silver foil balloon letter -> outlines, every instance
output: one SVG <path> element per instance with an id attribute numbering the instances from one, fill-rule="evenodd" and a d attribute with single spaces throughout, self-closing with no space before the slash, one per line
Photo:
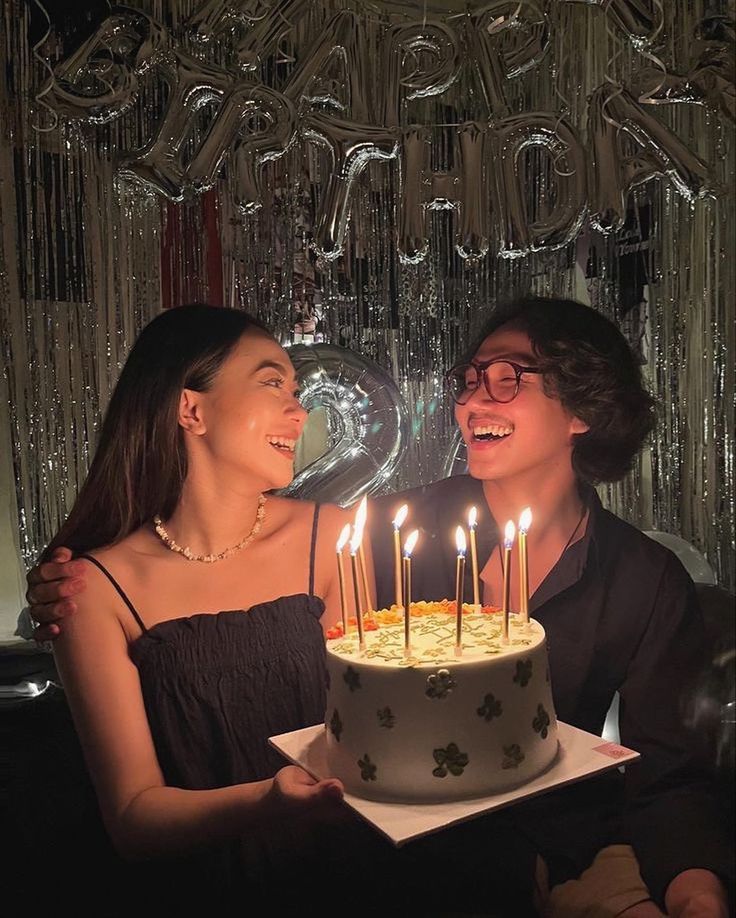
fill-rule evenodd
<path id="1" fill-rule="evenodd" d="M 631 188 L 659 175 L 667 175 L 680 193 L 688 199 L 715 193 L 716 187 L 707 165 L 688 149 L 683 142 L 641 105 L 624 89 L 612 90 L 608 83 L 594 91 L 589 101 L 588 124 L 589 135 L 592 139 L 595 175 L 591 219 L 595 226 L 604 232 L 621 229 L 626 218 L 627 201 Z M 643 149 L 637 158 L 624 159 L 621 148 L 620 132 L 627 132 Z"/>
<path id="2" fill-rule="evenodd" d="M 534 112 L 504 119 L 498 126 L 498 156 L 502 168 L 497 174 L 496 194 L 502 222 L 500 254 L 504 257 L 513 258 L 546 248 L 551 249 L 560 248 L 576 237 L 585 218 L 587 202 L 587 165 L 585 151 L 574 129 L 563 119 L 552 113 Z M 524 151 L 531 146 L 542 147 L 548 151 L 554 166 L 553 173 L 557 187 L 554 208 L 545 218 L 531 222 L 527 212 L 528 193 L 522 168 Z"/>
<path id="3" fill-rule="evenodd" d="M 183 146 L 192 129 L 194 120 L 199 109 L 213 101 L 218 102 L 233 88 L 233 77 L 226 72 L 214 67 L 208 66 L 187 55 L 177 52 L 164 69 L 164 77 L 169 85 L 169 96 L 163 118 L 159 125 L 156 133 L 141 154 L 123 160 L 120 170 L 121 174 L 139 181 L 174 201 L 183 201 L 187 184 L 185 176 L 186 165 L 183 161 Z M 221 105 L 215 121 L 223 110 Z"/>
<path id="4" fill-rule="evenodd" d="M 76 51 L 56 66 L 52 76 L 42 88 L 41 93 L 56 111 L 68 117 L 102 123 L 115 119 L 134 103 L 138 87 L 138 75 L 163 60 L 171 48 L 167 32 L 153 19 L 139 11 L 118 7 Z"/>
<path id="5" fill-rule="evenodd" d="M 237 25 L 242 24 L 248 28 L 236 41 L 234 51 L 242 71 L 254 72 L 265 58 L 274 50 L 281 35 L 296 23 L 310 6 L 302 0 L 272 0 L 261 9 L 261 4 L 255 4 L 246 0 L 206 0 L 187 21 L 187 30 L 194 41 L 205 44 L 224 36 L 228 39 L 234 39 Z"/>
<path id="6" fill-rule="evenodd" d="M 342 253 L 349 219 L 354 184 L 370 161 L 393 159 L 397 156 L 398 145 L 395 131 L 375 125 L 369 102 L 369 67 L 367 57 L 367 45 L 362 24 L 355 14 L 345 11 L 334 16 L 291 79 L 284 93 L 298 103 L 301 98 L 308 104 L 328 105 L 339 112 L 339 118 L 319 110 L 307 115 L 302 124 L 302 136 L 325 149 L 328 166 L 328 177 L 317 216 L 314 246 L 315 251 L 327 259 L 335 259 Z M 319 75 L 326 63 L 337 50 L 345 63 L 348 98 L 346 102 L 320 90 Z"/>
<path id="7" fill-rule="evenodd" d="M 590 5 L 597 6 L 605 11 L 606 15 L 624 32 L 636 47 L 642 49 L 650 45 L 662 29 L 663 21 L 663 4 L 654 0 L 566 0 L 566 2 L 584 2 Z"/>
<path id="8" fill-rule="evenodd" d="M 426 257 L 429 247 L 427 212 L 438 209 L 457 210 L 456 250 L 462 258 L 471 259 L 483 257 L 488 252 L 490 231 L 490 213 L 487 162 L 491 148 L 487 125 L 476 122 L 468 122 L 459 126 L 457 131 L 459 170 L 455 173 L 426 173 L 426 159 L 429 149 L 429 129 L 413 126 L 403 133 L 401 149 L 401 185 L 398 246 L 400 259 L 406 264 L 416 264 Z"/>
<path id="9" fill-rule="evenodd" d="M 198 192 L 214 185 L 224 157 L 231 151 L 234 174 L 231 179 L 231 191 L 233 202 L 243 215 L 251 213 L 261 206 L 260 168 L 264 163 L 282 156 L 296 136 L 296 112 L 290 100 L 276 91 L 257 85 L 246 85 L 236 89 L 226 97 L 216 115 L 205 138 L 186 170 L 186 181 Z M 245 127 L 264 122 L 264 126 L 259 126 L 247 132 Z"/>
<path id="10" fill-rule="evenodd" d="M 506 81 L 536 66 L 545 54 L 549 45 L 549 24 L 546 13 L 534 2 L 509 3 L 505 0 L 497 0 L 483 8 L 480 14 L 472 17 L 464 29 L 464 37 L 486 106 L 488 116 L 491 120 L 511 115 L 506 98 L 505 85 Z"/>
<path id="11" fill-rule="evenodd" d="M 408 412 L 397 386 L 389 374 L 376 364 L 348 349 L 328 344 L 303 345 L 298 343 L 288 350 L 295 368 L 304 406 L 309 410 L 323 412 L 327 434 L 327 452 L 299 472 L 285 493 L 347 506 L 363 495 L 377 493 L 386 488 L 408 442 Z"/>
<path id="12" fill-rule="evenodd" d="M 401 121 L 401 108 L 403 99 L 409 100 L 440 95 L 454 83 L 460 71 L 460 42 L 455 30 L 441 22 L 428 22 L 423 24 L 415 23 L 392 28 L 385 37 L 386 57 L 383 78 L 377 88 L 383 92 L 383 124 L 388 125 L 399 125 Z M 409 58 L 413 65 L 409 73 L 404 73 Z"/>
<path id="13" fill-rule="evenodd" d="M 303 130 L 303 136 L 326 149 L 329 168 L 329 175 L 317 218 L 314 247 L 317 253 L 328 259 L 334 259 L 342 255 L 351 207 L 351 200 L 355 182 L 371 160 L 387 160 L 395 158 L 398 152 L 398 141 L 393 132 L 383 128 L 359 124 L 315 113 L 307 118 Z"/>

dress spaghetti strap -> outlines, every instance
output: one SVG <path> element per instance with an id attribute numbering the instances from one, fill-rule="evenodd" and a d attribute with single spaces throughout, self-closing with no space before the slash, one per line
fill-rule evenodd
<path id="1" fill-rule="evenodd" d="M 309 586 L 308 595 L 314 595 L 314 575 L 316 548 L 318 525 L 318 521 L 320 509 L 320 504 L 315 502 L 315 508 L 314 512 L 311 539 L 310 556 L 309 579 Z"/>
<path id="2" fill-rule="evenodd" d="M 107 578 L 111 583 L 129 609 L 142 632 L 146 633 L 148 630 L 134 607 L 125 593 L 111 574 L 99 561 L 90 555 L 86 554 L 82 554 L 77 557 L 86 559 L 95 565 Z"/>

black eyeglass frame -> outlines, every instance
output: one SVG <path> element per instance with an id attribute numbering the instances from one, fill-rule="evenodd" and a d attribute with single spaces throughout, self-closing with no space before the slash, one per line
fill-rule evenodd
<path id="1" fill-rule="evenodd" d="M 490 399 L 499 404 L 507 404 L 514 400 L 518 395 L 522 375 L 526 373 L 542 374 L 542 370 L 538 368 L 525 366 L 507 358 L 497 357 L 489 360 L 480 362 L 472 361 L 468 363 L 456 365 L 446 372 L 444 378 L 447 389 L 454 403 L 461 405 L 466 404 L 479 388 L 481 384 L 481 380 Z M 516 379 L 516 383 L 513 395 L 508 400 L 499 400 L 491 392 L 486 371 L 492 364 L 505 363 L 513 368 Z M 451 378 L 459 369 L 472 367 L 478 372 L 478 382 L 472 390 L 467 384 L 462 394 L 468 393 L 466 398 L 457 397 L 452 388 Z"/>

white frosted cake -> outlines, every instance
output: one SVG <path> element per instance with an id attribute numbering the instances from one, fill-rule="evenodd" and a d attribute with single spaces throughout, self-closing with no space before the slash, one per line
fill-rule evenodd
<path id="1" fill-rule="evenodd" d="M 349 792 L 367 798 L 398 801 L 442 801 L 495 794 L 529 781 L 548 768 L 557 755 L 557 723 L 553 705 L 544 628 L 533 619 L 527 626 L 515 614 L 510 615 L 509 642 L 503 643 L 501 614 L 488 609 L 463 615 L 463 653 L 456 657 L 454 603 L 412 603 L 410 657 L 405 656 L 403 616 L 396 609 L 373 614 L 366 620 L 365 651 L 359 652 L 357 632 L 338 634 L 327 642 L 328 691 L 325 723 L 330 774 L 340 777 Z"/>

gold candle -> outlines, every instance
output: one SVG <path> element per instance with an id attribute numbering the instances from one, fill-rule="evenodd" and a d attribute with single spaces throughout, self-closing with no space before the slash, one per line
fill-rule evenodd
<path id="1" fill-rule="evenodd" d="M 404 619 L 404 653 L 405 657 L 410 656 L 410 649 L 411 645 L 410 634 L 411 584 L 411 556 L 416 544 L 419 534 L 418 530 L 414 530 L 408 537 L 405 543 L 403 559 L 403 596 L 402 600 Z"/>
<path id="2" fill-rule="evenodd" d="M 400 608 L 403 602 L 402 593 L 402 568 L 400 538 L 400 529 L 404 522 L 408 513 L 408 506 L 404 503 L 399 509 L 393 521 L 394 543 L 395 579 L 395 605 Z"/>
<path id="3" fill-rule="evenodd" d="M 358 551 L 358 558 L 360 570 L 362 590 L 363 591 L 365 610 L 369 611 L 374 609 L 374 607 L 368 585 L 367 571 L 364 552 L 362 545 L 362 543 Z"/>
<path id="4" fill-rule="evenodd" d="M 350 543 L 350 550 L 351 566 L 353 578 L 353 585 L 356 610 L 356 617 L 358 633 L 359 648 L 360 652 L 365 650 L 365 642 L 361 603 L 361 597 L 358 559 L 357 554 L 362 536 L 362 530 L 358 530 L 357 523 L 353 530 L 353 534 Z"/>
<path id="5" fill-rule="evenodd" d="M 350 536 L 350 524 L 346 524 L 340 534 L 336 547 L 340 596 L 341 610 L 341 617 L 343 629 L 343 634 L 347 636 L 348 628 L 348 620 L 347 605 L 345 593 L 345 586 L 343 560 L 343 551 Z"/>
<path id="6" fill-rule="evenodd" d="M 508 644 L 509 640 L 509 623 L 510 589 L 511 555 L 515 534 L 515 527 L 512 521 L 508 521 L 505 528 L 504 543 L 503 584 L 502 615 L 502 640 L 504 644 Z"/>
<path id="7" fill-rule="evenodd" d="M 455 653 L 456 657 L 462 655 L 462 612 L 464 584 L 466 541 L 464 530 L 459 525 L 456 530 L 457 559 L 456 574 L 456 630 Z"/>
<path id="8" fill-rule="evenodd" d="M 365 611 L 368 611 L 374 608 L 369 590 L 366 565 L 364 552 L 362 544 L 362 536 L 367 518 L 367 496 L 364 496 L 359 505 L 356 515 L 355 526 L 360 529 L 361 537 L 361 541 L 358 548 L 358 558 L 360 569 L 360 581 L 362 586 Z"/>
<path id="9" fill-rule="evenodd" d="M 468 520 L 472 569 L 473 591 L 473 602 L 476 613 L 480 608 L 479 585 L 478 565 L 476 535 L 477 511 L 474 505 L 470 510 L 468 516 Z"/>
<path id="10" fill-rule="evenodd" d="M 527 625 L 529 621 L 529 610 L 528 606 L 529 594 L 528 571 L 527 534 L 530 527 L 532 519 L 531 509 L 527 508 L 522 512 L 519 521 L 519 555 L 520 577 L 520 609 L 522 621 Z"/>

